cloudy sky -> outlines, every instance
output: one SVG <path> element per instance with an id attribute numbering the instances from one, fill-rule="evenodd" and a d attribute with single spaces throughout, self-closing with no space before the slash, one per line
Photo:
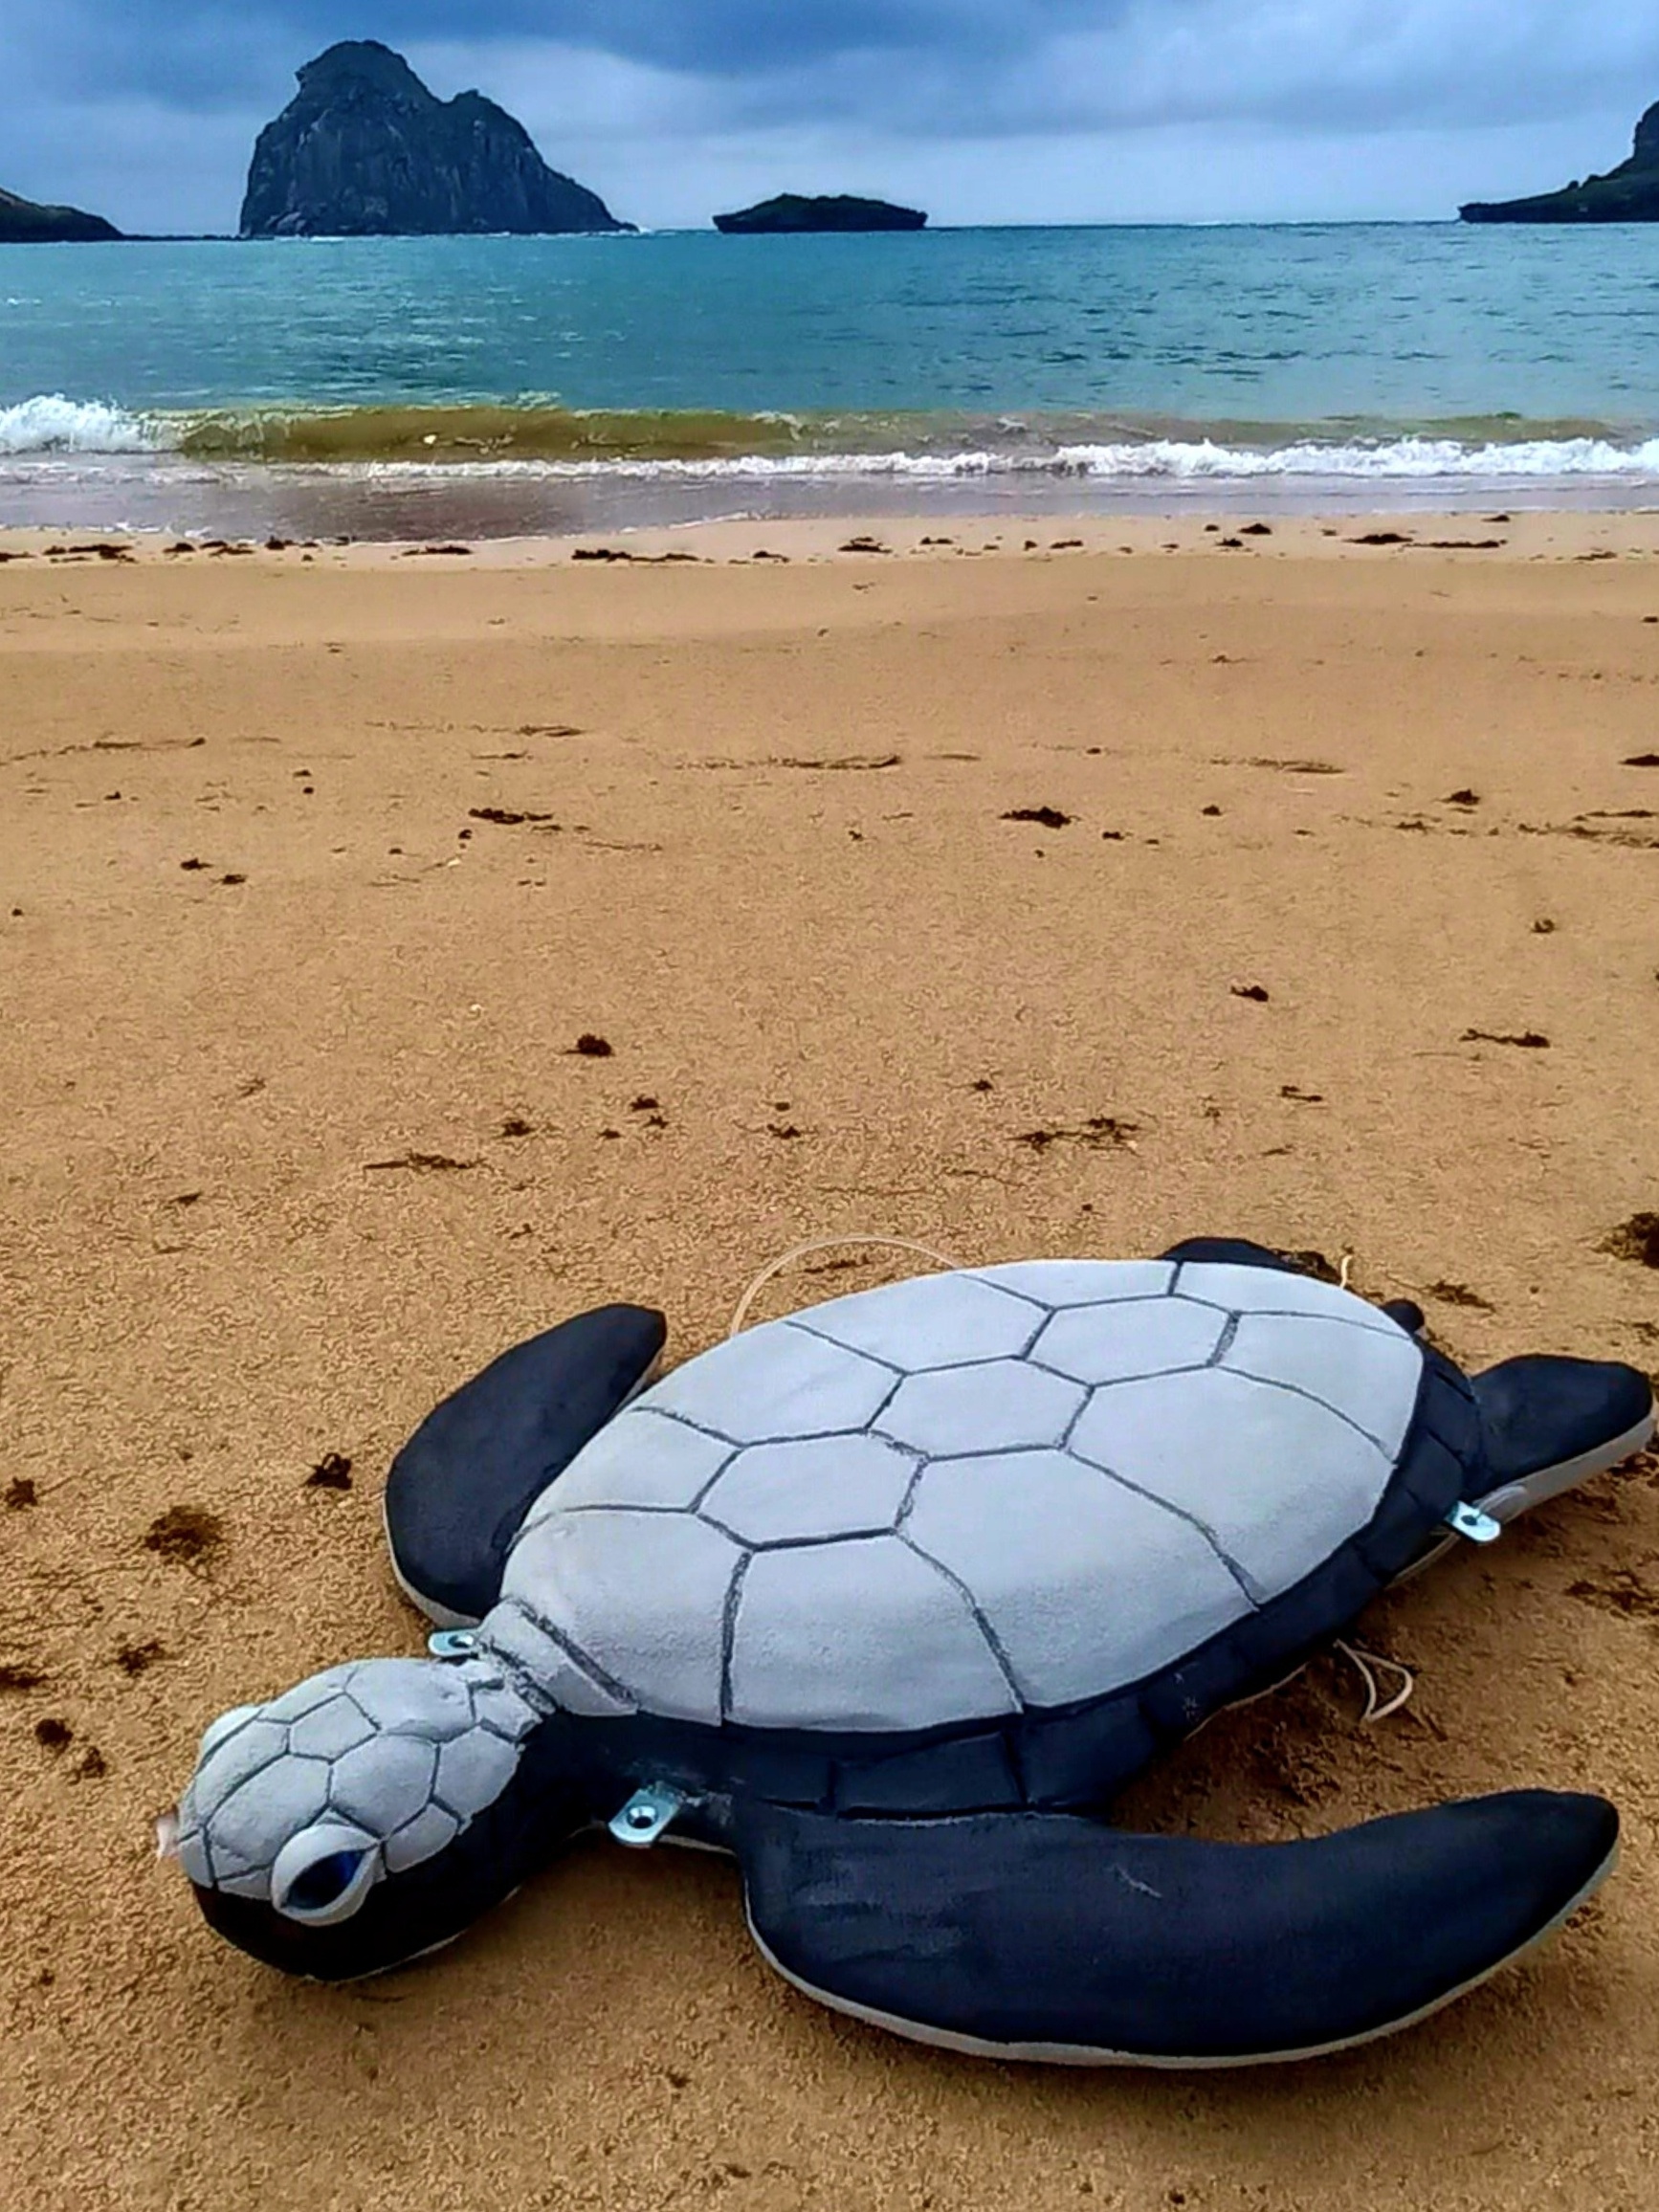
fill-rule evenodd
<path id="1" fill-rule="evenodd" d="M 294 68 L 337 37 L 377 36 L 398 47 L 443 97 L 475 85 L 520 116 L 550 161 L 603 192 L 616 212 L 647 225 L 703 224 L 713 211 L 781 188 L 868 190 L 926 206 L 940 222 L 1443 217 L 1462 199 L 1549 188 L 1624 158 L 1638 111 L 1659 96 L 1659 9 L 1642 0 L 0 0 L 0 42 L 11 88 L 0 115 L 0 187 L 95 209 L 129 230 L 233 230 L 253 137 L 291 96 Z"/>

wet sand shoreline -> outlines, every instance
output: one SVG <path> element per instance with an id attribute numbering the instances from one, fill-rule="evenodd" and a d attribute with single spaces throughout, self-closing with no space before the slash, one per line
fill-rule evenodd
<path id="1" fill-rule="evenodd" d="M 389 542 L 433 536 L 497 539 L 747 523 L 780 525 L 877 518 L 896 526 L 1032 517 L 1050 522 L 1259 514 L 1285 520 L 1401 513 L 1470 515 L 1488 508 L 1573 515 L 1659 510 L 1659 481 L 1644 476 L 1089 476 L 1066 468 L 930 474 L 677 473 L 673 466 L 571 474 L 519 464 L 469 468 L 424 465 L 314 467 L 91 456 L 0 460 L 0 530 L 42 528 L 84 534 L 100 528 L 249 538 L 342 536 Z"/>
<path id="2" fill-rule="evenodd" d="M 180 564 L 190 557 L 257 559 L 260 567 L 380 568 L 446 556 L 488 568 L 532 569 L 567 564 L 683 565 L 871 560 L 899 555 L 933 562 L 992 556 L 1240 554 L 1281 561 L 1356 557 L 1420 567 L 1429 559 L 1479 554 L 1487 566 L 1527 563 L 1659 559 L 1659 503 L 1630 506 L 1495 504 L 1491 497 L 1464 507 L 1392 505 L 1284 512 L 1262 486 L 1223 504 L 1212 496 L 1177 510 L 1099 514 L 976 508 L 938 514 L 881 510 L 758 518 L 748 515 L 542 531 L 487 527 L 399 535 L 338 533 L 242 535 L 117 526 L 0 526 L 0 567 L 34 559 L 61 566 L 101 561 Z"/>

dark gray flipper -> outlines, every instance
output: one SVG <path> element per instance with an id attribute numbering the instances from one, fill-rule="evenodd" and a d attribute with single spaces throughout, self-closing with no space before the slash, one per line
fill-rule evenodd
<path id="1" fill-rule="evenodd" d="M 1194 1238 L 1174 1246 L 1160 1255 L 1162 1260 L 1180 1263 L 1252 1267 L 1283 1272 L 1305 1272 L 1291 1257 L 1246 1240 L 1223 1238 Z"/>
<path id="2" fill-rule="evenodd" d="M 1623 1364 L 1534 1355 L 1515 1359 L 1470 1378 L 1482 1421 L 1486 1466 L 1476 1501 L 1493 1517 L 1506 1521 L 1621 1462 L 1651 1441 L 1655 1411 L 1651 1382 L 1644 1373 Z"/>
<path id="3" fill-rule="evenodd" d="M 736 1825 L 752 1930 L 770 1961 L 798 1986 L 834 2007 L 905 2035 L 975 2054 L 1072 2063 L 1222 2066 L 1317 2055 L 1405 2027 L 1459 1996 L 1552 1932 L 1604 1879 L 1616 1858 L 1618 1814 L 1599 1798 L 1536 1792 L 1488 1798 L 1384 1820 L 1319 1840 L 1262 1847 L 1122 1834 L 1085 1819 L 1035 1813 L 983 1814 L 928 1822 L 851 1820 L 766 1805 L 743 1808 Z"/>
<path id="4" fill-rule="evenodd" d="M 617 1305 L 582 1315 L 507 1352 L 436 1408 L 393 1461 L 384 1500 L 387 1537 L 398 1581 L 415 1604 L 441 1626 L 472 1626 L 490 1610 L 498 1595 L 507 1554 L 531 1504 L 646 1381 L 664 1345 L 667 1325 L 658 1312 Z"/>

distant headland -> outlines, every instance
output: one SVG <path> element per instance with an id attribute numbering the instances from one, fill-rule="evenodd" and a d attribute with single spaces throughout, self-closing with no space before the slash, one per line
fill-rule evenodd
<path id="1" fill-rule="evenodd" d="M 814 196 L 783 193 L 743 210 L 715 216 L 715 228 L 726 234 L 765 234 L 812 232 L 915 232 L 926 227 L 927 214 L 879 200 L 847 195 Z"/>
<path id="2" fill-rule="evenodd" d="M 614 233 L 633 228 L 614 218 L 600 197 L 546 165 L 521 123 L 475 90 L 444 102 L 431 93 L 401 55 L 376 41 L 345 41 L 333 46 L 299 70 L 297 98 L 258 137 L 239 224 L 243 237 L 477 234 Z"/>
<path id="3" fill-rule="evenodd" d="M 1463 221 L 1471 223 L 1550 224 L 1659 221 L 1659 102 L 1648 110 L 1637 126 L 1632 156 L 1608 173 L 1577 181 L 1555 192 L 1507 202 L 1468 204 L 1459 210 Z"/>
<path id="4" fill-rule="evenodd" d="M 0 243 L 103 242 L 118 240 L 123 235 L 103 218 L 73 208 L 38 204 L 0 189 Z"/>

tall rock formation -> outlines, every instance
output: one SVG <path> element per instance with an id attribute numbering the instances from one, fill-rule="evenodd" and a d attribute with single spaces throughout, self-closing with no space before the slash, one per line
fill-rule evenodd
<path id="1" fill-rule="evenodd" d="M 102 218 L 72 208 L 37 204 L 0 189 L 0 243 L 39 242 L 105 242 L 119 239 L 122 233 Z"/>
<path id="2" fill-rule="evenodd" d="M 1501 203 L 1473 203 L 1461 208 L 1461 218 L 1469 223 L 1558 224 L 1627 221 L 1659 222 L 1659 105 L 1648 108 L 1637 127 L 1632 157 L 1604 176 L 1593 176 L 1552 193 Z"/>
<path id="3" fill-rule="evenodd" d="M 299 91 L 286 110 L 260 134 L 254 153 L 240 224 L 243 236 L 615 232 L 632 228 L 614 219 L 599 197 L 545 165 L 525 129 L 502 109 L 473 90 L 446 102 L 434 97 L 401 56 L 376 41 L 338 43 L 298 72 Z"/>

